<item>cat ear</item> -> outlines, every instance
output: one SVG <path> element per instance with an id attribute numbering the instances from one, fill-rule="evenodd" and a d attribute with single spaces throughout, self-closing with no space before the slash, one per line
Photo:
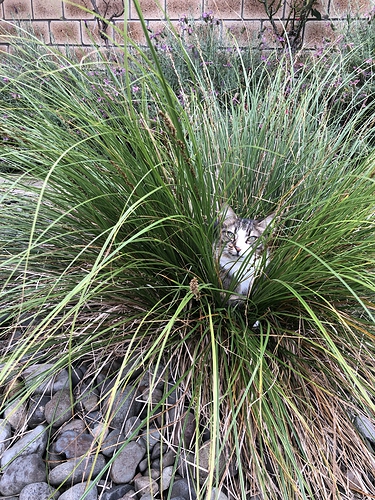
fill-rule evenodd
<path id="1" fill-rule="evenodd" d="M 235 222 L 237 218 L 237 216 L 234 211 L 229 205 L 225 204 L 221 207 L 219 215 L 219 220 L 223 223 L 227 225 L 231 224 Z"/>
<path id="2" fill-rule="evenodd" d="M 276 213 L 272 213 L 262 220 L 258 222 L 257 223 L 257 227 L 264 231 L 271 223 L 275 217 Z"/>

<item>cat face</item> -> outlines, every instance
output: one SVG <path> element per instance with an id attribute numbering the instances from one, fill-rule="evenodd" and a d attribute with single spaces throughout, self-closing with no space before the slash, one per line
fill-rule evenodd
<path id="1" fill-rule="evenodd" d="M 260 275 L 262 271 L 269 261 L 269 254 L 262 241 L 261 237 L 274 218 L 274 213 L 262 220 L 248 219 L 239 218 L 230 207 L 224 207 L 221 212 L 220 225 L 220 235 L 215 247 L 215 254 L 220 266 L 220 276 L 223 288 L 234 292 L 230 297 L 228 303 L 242 301 L 244 296 L 248 295 L 256 278 Z"/>
<path id="2" fill-rule="evenodd" d="M 259 239 L 274 218 L 273 214 L 260 221 L 252 219 L 243 219 L 238 217 L 230 207 L 224 207 L 223 211 L 224 215 L 221 224 L 220 242 L 221 252 L 221 259 L 237 260 L 246 256 L 249 252 L 259 254 L 264 250 L 264 246 Z"/>

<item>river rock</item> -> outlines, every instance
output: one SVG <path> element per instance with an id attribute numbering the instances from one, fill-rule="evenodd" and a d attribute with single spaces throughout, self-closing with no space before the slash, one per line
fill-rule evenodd
<path id="1" fill-rule="evenodd" d="M 103 421 L 104 417 L 101 411 L 94 411 L 93 412 L 89 412 L 84 415 L 85 420 L 86 424 L 90 430 L 95 429 L 97 425 L 101 424 Z"/>
<path id="2" fill-rule="evenodd" d="M 139 429 L 137 432 L 137 428 L 138 428 L 140 424 L 140 420 L 138 416 L 133 416 L 126 420 L 125 426 L 124 429 L 124 436 L 127 438 L 135 439 L 138 435 L 139 433 Z"/>
<path id="3" fill-rule="evenodd" d="M 24 401 L 19 400 L 21 399 L 16 399 L 5 408 L 4 413 L 4 417 L 9 423 L 12 429 L 18 430 L 24 426 L 26 422 L 27 414 L 27 403 Z"/>
<path id="4" fill-rule="evenodd" d="M 77 434 L 84 433 L 86 430 L 86 425 L 84 421 L 78 418 L 74 418 L 74 419 L 64 424 L 59 430 L 60 434 L 61 434 L 66 431 L 73 431 Z"/>
<path id="5" fill-rule="evenodd" d="M 7 442 L 11 437 L 11 426 L 7 420 L 5 419 L 0 419 L 0 457 L 1 457 L 8 444 Z"/>
<path id="6" fill-rule="evenodd" d="M 181 497 L 187 500 L 190 500 L 190 498 L 195 499 L 196 497 L 195 493 L 193 491 L 192 492 L 186 479 L 179 479 L 173 483 L 171 494 L 171 498 L 176 497 Z"/>
<path id="7" fill-rule="evenodd" d="M 54 364 L 38 364 L 32 365 L 23 370 L 22 375 L 27 388 L 33 388 L 33 392 L 36 394 L 44 394 L 48 392 L 53 392 L 69 387 L 69 378 L 68 371 L 64 369 L 54 376 L 47 376 L 45 380 L 43 380 L 43 375 L 50 370 L 54 368 Z"/>
<path id="8" fill-rule="evenodd" d="M 50 471 L 48 479 L 49 479 L 49 483 L 55 486 L 59 485 L 65 481 L 68 481 L 74 484 L 85 480 L 89 477 L 95 478 L 102 470 L 106 464 L 104 456 L 100 454 L 97 457 L 93 456 L 92 457 L 78 458 L 71 459 L 57 466 Z"/>
<path id="9" fill-rule="evenodd" d="M 120 500 L 135 500 L 136 496 L 136 494 L 134 490 L 132 488 L 131 490 L 119 499 Z"/>
<path id="10" fill-rule="evenodd" d="M 166 451 L 167 447 L 168 446 L 164 443 L 162 446 L 159 440 L 154 446 L 152 450 L 151 456 L 151 460 L 153 461 L 160 458 L 161 453 L 163 453 Z"/>
<path id="11" fill-rule="evenodd" d="M 60 500 L 80 500 L 83 494 L 87 491 L 88 487 L 88 483 L 80 483 L 73 486 L 66 491 L 60 496 Z M 96 485 L 93 485 L 85 497 L 85 500 L 97 500 L 98 496 L 97 489 Z"/>
<path id="12" fill-rule="evenodd" d="M 217 489 L 218 488 L 213 488 L 211 494 L 211 500 L 228 500 L 227 494 L 226 496 L 222 491 Z"/>
<path id="13" fill-rule="evenodd" d="M 138 397 L 137 400 L 141 402 L 145 405 L 151 404 L 152 408 L 153 407 L 158 404 L 161 400 L 163 396 L 163 391 L 159 389 L 155 388 L 150 389 L 149 387 L 146 387 Z"/>
<path id="14" fill-rule="evenodd" d="M 140 378 L 139 384 L 141 388 L 151 387 L 152 386 L 159 390 L 164 391 L 166 383 L 165 372 L 165 366 L 158 364 L 157 369 L 155 366 L 151 366 L 147 372 Z"/>
<path id="15" fill-rule="evenodd" d="M 142 497 L 145 495 L 154 495 L 159 491 L 159 487 L 156 481 L 149 477 L 139 475 L 134 478 L 134 487 L 135 491 L 138 495 Z"/>
<path id="16" fill-rule="evenodd" d="M 161 435 L 160 430 L 153 426 L 150 426 L 147 431 L 146 435 L 144 436 L 147 443 L 147 445 L 148 449 L 152 450 L 155 445 L 161 441 Z"/>
<path id="17" fill-rule="evenodd" d="M 192 412 L 188 412 L 184 418 L 179 424 L 181 431 L 182 438 L 185 446 L 190 449 L 190 446 L 193 441 L 196 429 L 196 420 L 195 416 Z"/>
<path id="18" fill-rule="evenodd" d="M 45 411 L 45 417 L 47 422 L 52 424 L 55 427 L 59 427 L 70 419 L 72 415 L 72 404 L 70 391 L 66 390 L 60 390 L 55 393 L 50 401 L 46 404 Z"/>
<path id="19" fill-rule="evenodd" d="M 69 459 L 76 457 L 79 457 L 87 453 L 93 445 L 93 438 L 90 434 L 84 433 L 78 433 L 73 430 L 67 430 L 61 434 L 58 438 L 55 443 L 55 451 L 59 454 L 65 454 L 66 458 Z"/>
<path id="20" fill-rule="evenodd" d="M 150 464 L 149 465 L 149 460 L 146 456 L 138 465 L 138 468 L 142 473 L 148 468 Z"/>
<path id="21" fill-rule="evenodd" d="M 48 447 L 47 449 L 46 456 L 45 460 L 50 470 L 57 466 L 61 464 L 66 462 L 66 459 L 55 451 L 55 443 L 51 442 Z"/>
<path id="22" fill-rule="evenodd" d="M 149 493 L 145 493 L 147 494 L 142 495 L 139 500 L 153 500 L 156 498 L 151 494 Z"/>
<path id="23" fill-rule="evenodd" d="M 1 459 L 1 466 L 3 467 L 13 459 L 16 455 L 21 456 L 32 454 L 39 454 L 40 456 L 45 452 L 48 437 L 48 433 L 46 431 L 46 426 L 40 425 L 34 429 L 30 432 L 24 434 L 22 438 L 18 441 L 10 448 L 4 451 L 3 455 Z"/>
<path id="24" fill-rule="evenodd" d="M 39 483 L 34 483 L 26 485 L 20 492 L 19 500 L 56 500 L 61 494 L 45 482 L 37 482 Z"/>
<path id="25" fill-rule="evenodd" d="M 89 429 L 90 433 L 95 441 L 101 444 L 106 438 L 107 437 L 109 433 L 108 426 L 105 422 L 100 422 L 93 426 L 94 427 L 89 427 Z"/>
<path id="26" fill-rule="evenodd" d="M 162 466 L 164 468 L 175 464 L 176 458 L 176 452 L 172 449 L 170 449 L 164 453 L 161 458 Z"/>
<path id="27" fill-rule="evenodd" d="M 133 491 L 132 486 L 131 486 L 127 484 L 122 484 L 124 485 L 118 485 L 104 491 L 101 496 L 101 500 L 121 500 L 124 496 Z M 133 494 L 135 493 L 134 491 Z M 134 496 L 133 499 L 134 500 Z"/>
<path id="28" fill-rule="evenodd" d="M 160 489 L 164 491 L 168 489 L 174 474 L 174 469 L 173 465 L 169 465 L 168 467 L 164 467 L 164 468 L 161 473 L 160 484 Z"/>
<path id="29" fill-rule="evenodd" d="M 111 393 L 107 390 L 107 394 L 104 400 L 104 413 L 107 409 L 111 404 L 111 427 L 121 429 L 127 419 L 137 414 L 138 404 L 135 400 L 135 388 L 131 386 L 128 386 L 120 390 L 117 390 L 115 397 L 113 398 Z"/>
<path id="30" fill-rule="evenodd" d="M 75 393 L 76 398 L 77 402 L 83 409 L 83 411 L 88 412 L 96 411 L 98 409 L 99 395 L 97 388 L 93 387 L 93 382 L 88 379 L 77 386 Z"/>
<path id="31" fill-rule="evenodd" d="M 127 444 L 118 454 L 114 460 L 111 467 L 110 475 L 113 482 L 118 484 L 125 483 L 129 483 L 133 478 L 135 474 L 136 469 L 139 463 L 142 459 L 145 453 L 145 449 L 141 445 L 136 442 L 131 441 Z"/>
<path id="32" fill-rule="evenodd" d="M 194 459 L 194 464 L 198 469 L 199 481 L 201 485 L 205 482 L 209 473 L 210 463 L 211 443 L 207 442 L 202 445 L 197 455 Z M 221 476 L 226 466 L 226 461 L 225 457 L 223 453 L 221 453 L 218 461 L 219 469 L 217 471 L 217 464 L 215 467 L 214 476 L 218 475 Z M 216 465 L 218 460 L 215 460 Z"/>
<path id="33" fill-rule="evenodd" d="M 117 429 L 113 429 L 107 436 L 103 441 L 101 445 L 101 451 L 105 456 L 110 457 L 118 450 L 125 440 L 123 434 Z"/>
<path id="34" fill-rule="evenodd" d="M 27 423 L 29 428 L 34 428 L 46 421 L 45 420 L 45 407 L 47 403 L 51 400 L 51 397 L 46 395 L 33 395 L 29 400 L 29 405 L 27 415 Z"/>
<path id="35" fill-rule="evenodd" d="M 3 475 L 0 480 L 0 494 L 7 496 L 15 495 L 19 494 L 24 487 L 29 484 L 46 481 L 46 467 L 42 459 L 39 454 L 29 454 L 29 455 L 17 457 L 10 465 L 5 468 Z"/>
<path id="36" fill-rule="evenodd" d="M 172 478 L 174 474 L 174 468 L 173 466 L 169 466 L 167 467 L 166 467 L 162 470 L 160 486 L 163 491 L 169 488 L 171 481 Z"/>

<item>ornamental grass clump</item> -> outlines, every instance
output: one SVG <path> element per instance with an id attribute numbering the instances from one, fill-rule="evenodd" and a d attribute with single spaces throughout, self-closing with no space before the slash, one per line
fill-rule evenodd
<path id="1" fill-rule="evenodd" d="M 3 143 L 1 161 L 18 174 L 3 173 L 1 187 L 0 294 L 2 411 L 18 398 L 26 399 L 36 387 L 27 385 L 15 391 L 13 381 L 20 380 L 28 367 L 48 362 L 54 365 L 40 379 L 65 369 L 71 374 L 84 363 L 88 380 L 97 385 L 104 365 L 112 362 L 117 384 L 108 390 L 107 397 L 128 383 L 140 383 L 145 372 L 164 374 L 164 386 L 159 404 L 148 404 L 141 417 L 146 425 L 159 425 L 163 442 L 176 451 L 181 474 L 189 475 L 198 498 L 209 498 L 220 490 L 230 498 L 305 499 L 349 498 L 356 492 L 375 495 L 373 445 L 352 423 L 362 417 L 373 419 L 374 314 L 375 266 L 374 219 L 375 154 L 372 147 L 374 130 L 368 108 L 360 108 L 344 122 L 332 114 L 325 84 L 339 69 L 337 60 L 323 73 L 317 65 L 302 70 L 297 79 L 291 79 L 287 57 L 270 79 L 267 66 L 259 77 L 248 73 L 236 99 L 223 107 L 208 74 L 195 72 L 188 53 L 183 53 L 199 93 L 186 91 L 182 103 L 164 77 L 155 49 L 149 39 L 149 49 L 124 50 L 117 66 L 124 71 L 112 72 L 113 62 L 101 57 L 99 68 L 87 59 L 78 62 L 38 42 L 38 51 L 24 43 L 24 55 L 10 54 L 1 65 L 1 106 Z M 239 216 L 257 218 L 275 213 L 272 231 L 263 241 L 270 251 L 270 261 L 243 304 L 228 307 L 213 249 L 217 236 L 217 214 L 224 203 L 230 204 Z M 112 92 L 97 83 L 95 71 L 111 72 Z M 183 430 L 193 414 L 192 440 L 188 444 Z M 175 394 L 173 419 L 166 401 Z M 160 383 L 160 376 L 152 376 L 150 391 Z M 101 424 L 109 428 L 111 416 L 106 413 Z M 171 497 L 171 485 L 160 497 Z M 124 35 L 125 48 L 132 42 Z"/>

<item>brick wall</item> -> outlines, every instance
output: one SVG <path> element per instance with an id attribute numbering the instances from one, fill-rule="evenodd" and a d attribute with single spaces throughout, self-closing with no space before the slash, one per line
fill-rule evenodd
<path id="1" fill-rule="evenodd" d="M 103 46 L 105 41 L 100 37 L 98 23 L 91 11 L 93 2 L 102 16 L 112 20 L 113 26 L 122 29 L 125 14 L 128 20 L 128 29 L 133 39 L 139 42 L 143 42 L 143 35 L 137 13 L 131 0 L 125 0 L 128 4 L 124 15 L 122 0 L 75 0 L 73 5 L 63 0 L 0 0 L 0 49 L 7 50 L 7 37 L 3 34 L 12 31 L 11 23 L 17 20 L 31 22 L 35 33 L 48 44 L 63 45 L 67 44 L 89 50 L 93 41 Z M 188 2 L 181 0 L 162 0 L 158 3 L 153 0 L 140 0 L 142 11 L 151 31 L 157 32 L 161 27 L 166 14 L 171 21 L 177 21 L 184 15 L 193 16 L 198 19 L 204 12 L 210 12 L 235 34 L 240 42 L 246 43 L 250 40 L 256 40 L 259 33 L 270 31 L 270 24 L 266 17 L 264 7 L 260 0 L 192 0 Z M 346 17 L 348 12 L 357 12 L 364 17 L 373 8 L 374 0 L 357 0 L 355 5 L 349 0 L 317 0 L 316 8 L 322 15 L 322 20 L 312 19 L 307 22 L 305 34 L 305 46 L 310 47 L 320 45 L 324 39 L 331 39 L 336 35 L 332 27 Z M 286 18 L 289 0 L 284 0 L 278 12 L 280 21 Z M 120 38 L 113 27 L 109 26 L 106 31 L 110 39 Z"/>

